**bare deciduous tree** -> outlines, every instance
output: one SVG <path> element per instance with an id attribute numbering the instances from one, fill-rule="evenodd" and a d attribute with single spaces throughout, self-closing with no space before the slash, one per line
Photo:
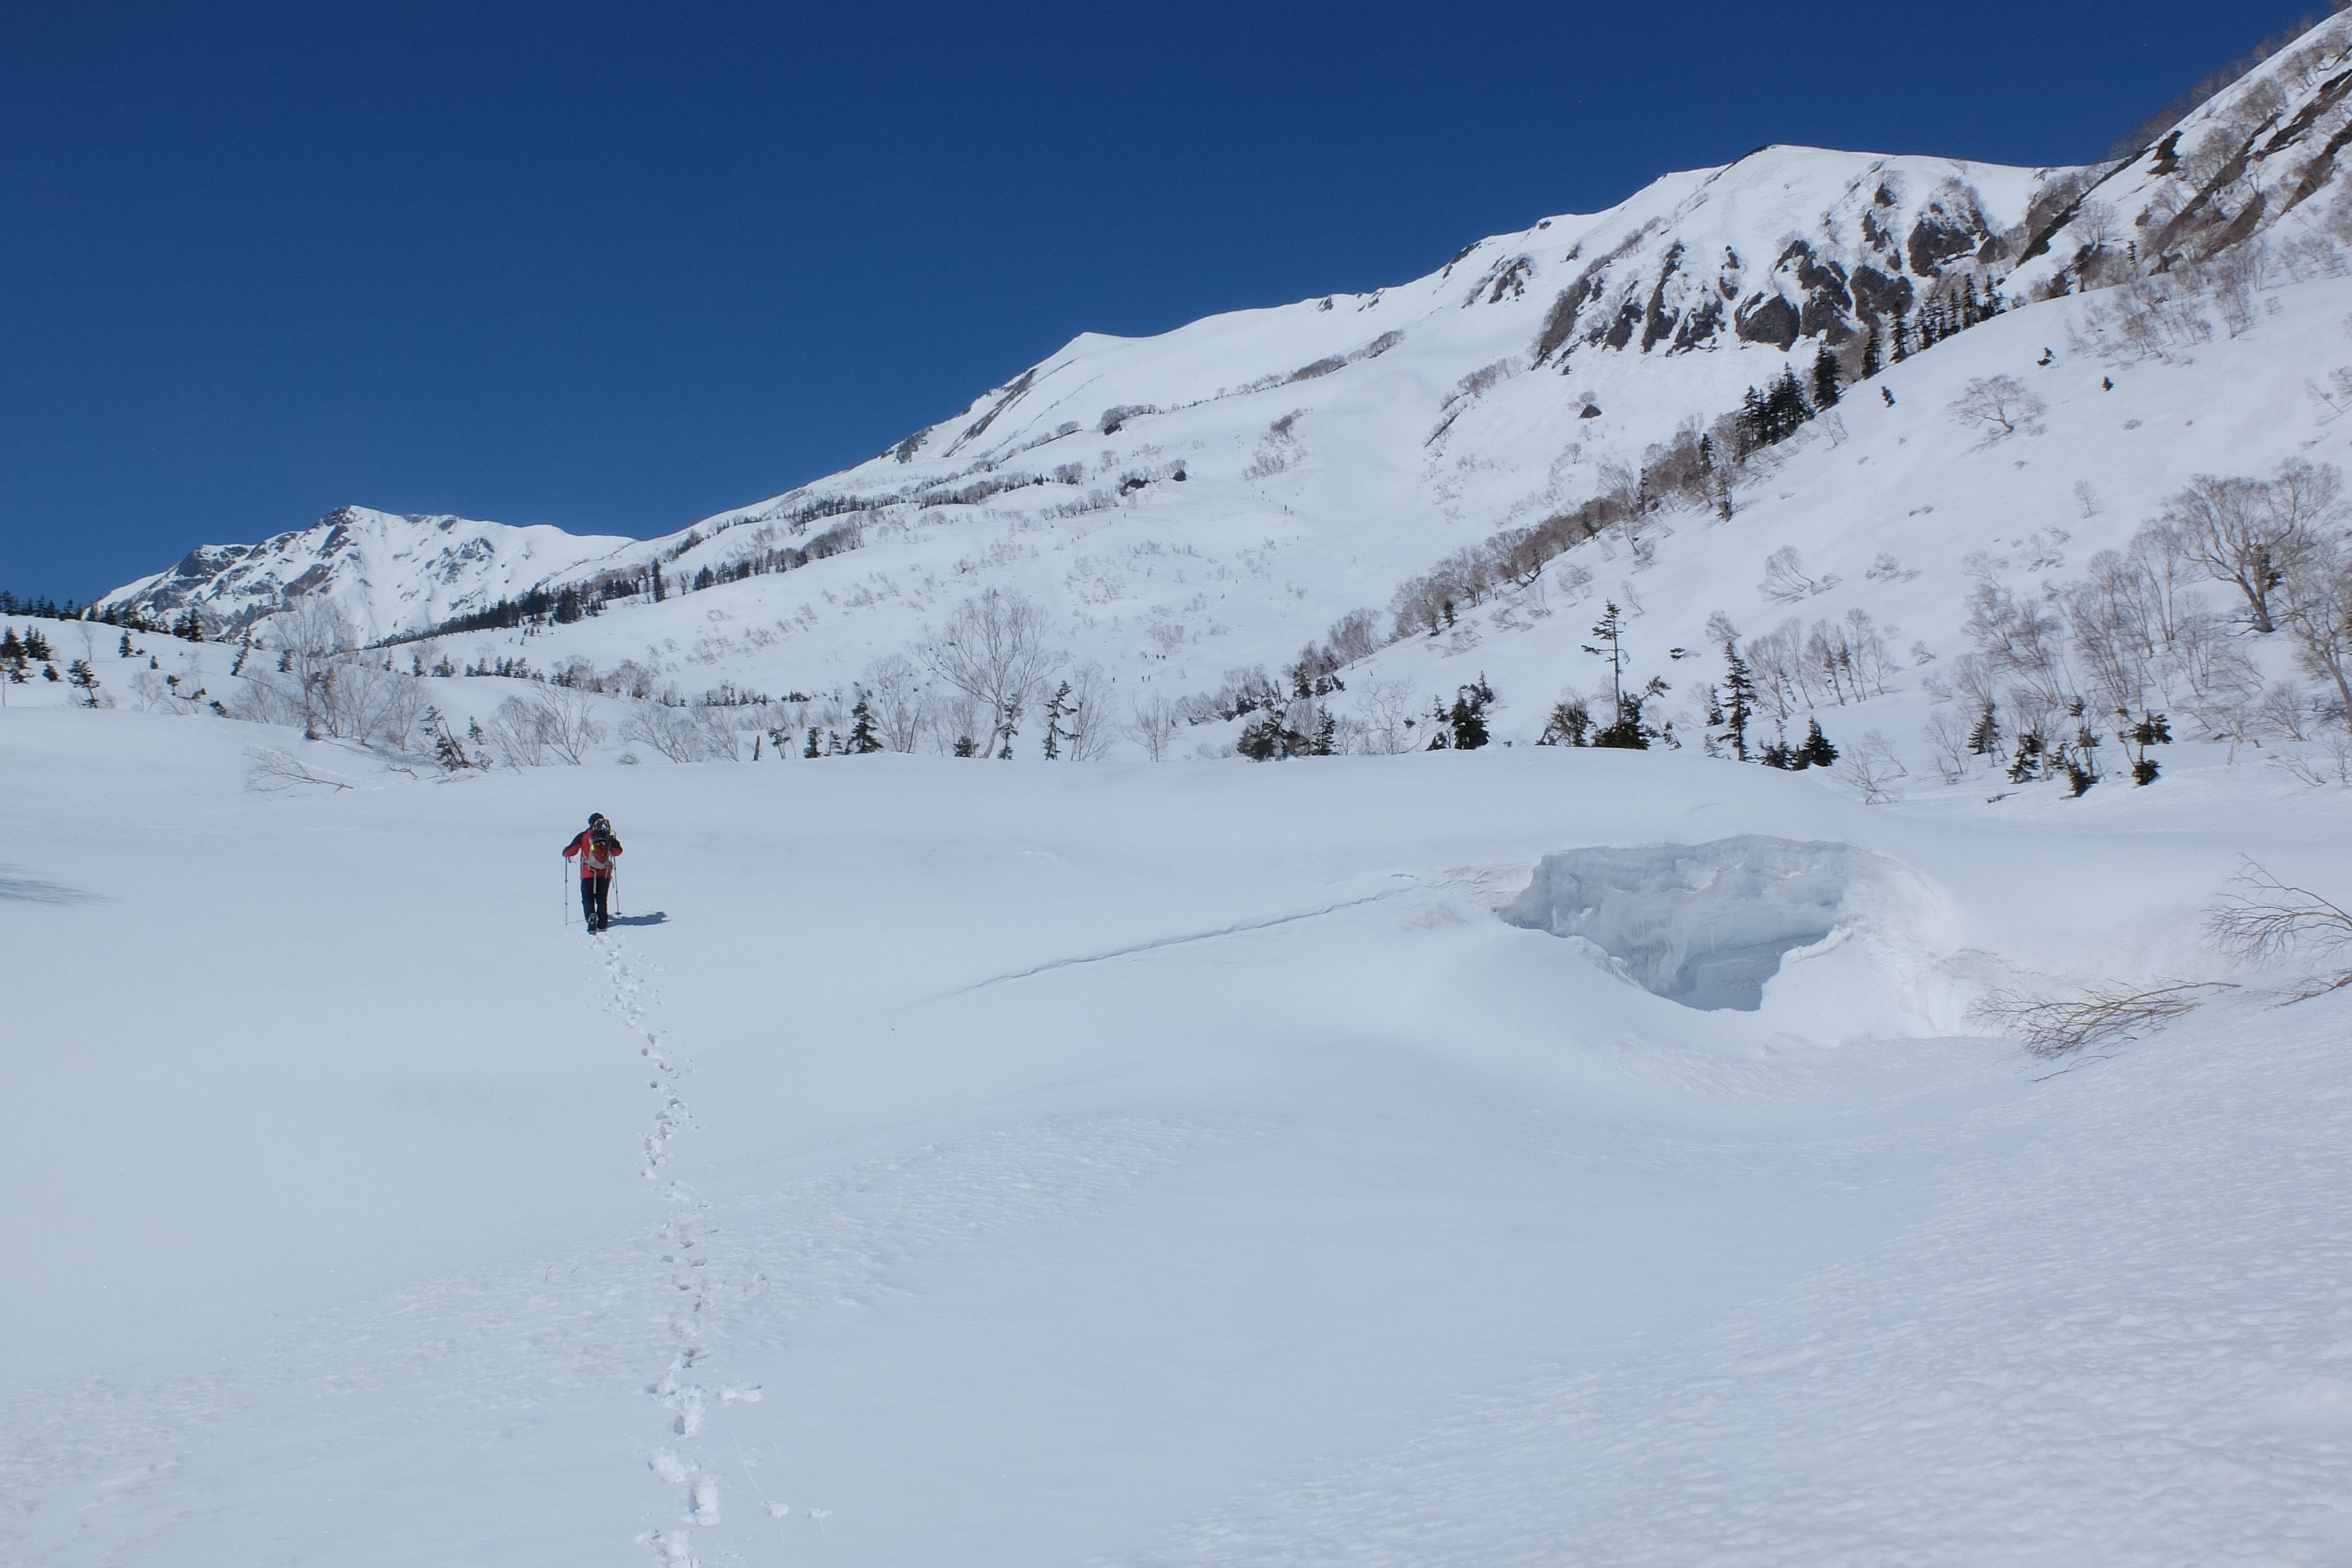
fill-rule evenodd
<path id="1" fill-rule="evenodd" d="M 2222 982 L 2176 982 L 2152 987 L 2103 986 L 2079 997 L 2053 998 L 2014 990 L 1993 990 L 1970 1009 L 1972 1017 L 2024 1043 L 2034 1055 L 2060 1057 L 2095 1044 L 2120 1043 L 2161 1026 L 2210 999 L 2210 993 L 2235 988 Z"/>
<path id="2" fill-rule="evenodd" d="M 2202 280 L 2210 289 L 2230 337 L 2239 337 L 2251 329 L 2259 317 L 2256 294 L 2267 279 L 2271 263 L 2268 248 L 2259 241 L 2248 241 L 2231 246 L 2214 257 L 2201 269 Z"/>
<path id="3" fill-rule="evenodd" d="M 1969 381 L 1960 397 L 1948 406 L 1954 420 L 1965 427 L 1984 430 L 1988 440 L 1998 440 L 2021 432 L 2037 434 L 2047 404 L 2013 376 L 2003 375 Z"/>
<path id="4" fill-rule="evenodd" d="M 2290 459 L 2271 481 L 2200 475 L 2168 502 L 2158 525 L 2169 547 L 2218 580 L 2236 587 L 2248 603 L 2250 621 L 2257 632 L 2267 634 L 2276 629 L 2272 600 L 2296 565 L 2297 558 L 2318 543 L 2323 530 L 2341 523 L 2345 509 L 2339 471 Z"/>
<path id="5" fill-rule="evenodd" d="M 2311 752 L 2282 747 L 2272 751 L 2270 764 L 2301 783 L 2316 789 L 2332 784 L 2352 789 L 2352 735 L 2333 728 L 2321 736 Z"/>
<path id="6" fill-rule="evenodd" d="M 877 660 L 867 667 L 862 681 L 874 725 L 883 744 L 895 752 L 910 753 L 916 750 L 931 721 L 932 712 L 919 672 L 907 657 L 894 653 Z"/>
<path id="7" fill-rule="evenodd" d="M 253 747 L 246 751 L 248 763 L 244 787 L 258 792 L 277 792 L 301 785 L 314 785 L 339 790 L 355 788 L 352 783 L 315 772 L 280 747 Z"/>
<path id="8" fill-rule="evenodd" d="M 1017 592 L 994 587 L 960 605 L 941 632 L 927 637 L 916 649 L 917 657 L 931 674 L 993 715 L 988 745 L 981 748 L 981 755 L 992 755 L 1000 740 L 1009 740 L 1007 716 L 1029 705 L 1038 685 L 1062 663 L 1062 655 L 1045 646 L 1048 621 L 1041 607 Z"/>
<path id="9" fill-rule="evenodd" d="M 1096 760 L 1106 755 L 1116 737 L 1116 727 L 1110 716 L 1111 678 L 1099 664 L 1090 662 L 1076 668 L 1067 678 L 1070 690 L 1062 717 L 1066 737 L 1064 743 L 1065 755 L 1071 761 Z"/>
<path id="10" fill-rule="evenodd" d="M 2297 642 L 2298 659 L 2307 672 L 2333 685 L 2347 728 L 2352 728 L 2352 545 L 2333 532 L 2315 538 L 2300 551 L 2293 575 L 2284 585 L 2284 614 Z"/>
<path id="11" fill-rule="evenodd" d="M 1379 628 L 1380 617 L 1377 612 L 1368 609 L 1360 609 L 1344 615 L 1335 622 L 1327 635 L 1327 645 L 1341 664 L 1352 664 L 1375 653 L 1381 644 Z"/>
<path id="12" fill-rule="evenodd" d="M 2230 888 L 2209 913 L 2205 925 L 2218 946 L 2232 957 L 2250 964 L 2271 965 L 2306 953 L 2318 957 L 2336 972 L 2309 976 L 2299 981 L 2288 1001 L 2296 1002 L 2352 987 L 2352 912 L 2315 892 L 2283 882 L 2260 864 L 2248 860 L 2232 879 Z"/>
<path id="13" fill-rule="evenodd" d="M 594 716 L 593 698 L 571 688 L 536 685 L 502 701 L 487 728 L 488 735 L 513 767 L 538 767 L 552 760 L 577 767 L 604 737 L 604 730 Z"/>
<path id="14" fill-rule="evenodd" d="M 1362 727 L 1358 743 L 1365 753 L 1372 755 L 1396 755 L 1418 748 L 1419 737 L 1412 734 L 1420 710 L 1410 685 L 1402 680 L 1372 681 L 1364 687 L 1360 709 Z"/>
<path id="15" fill-rule="evenodd" d="M 1931 759 L 1940 779 L 1947 785 L 1957 784 L 1966 778 L 1973 753 L 1970 746 L 1971 727 L 1948 707 L 1937 709 L 1931 713 L 1924 732 L 1930 748 Z"/>
<path id="16" fill-rule="evenodd" d="M 334 686 L 338 674 L 338 663 L 358 640 L 349 620 L 331 600 L 303 594 L 268 622 L 269 637 L 281 652 L 278 673 L 291 677 L 293 706 L 298 711 L 307 738 L 317 738 L 328 731 L 328 717 L 334 706 Z"/>
<path id="17" fill-rule="evenodd" d="M 1800 554 L 1793 547 L 1782 547 L 1768 556 L 1759 591 L 1767 600 L 1780 603 L 1793 603 L 1834 588 L 1840 580 L 1832 574 L 1817 580 L 1805 574 Z"/>
<path id="18" fill-rule="evenodd" d="M 1849 747 L 1838 766 L 1839 774 L 1860 793 L 1866 804 L 1886 803 L 1895 798 L 1893 788 L 1896 780 L 1909 776 L 1891 740 L 1881 732 L 1874 729 L 1858 744 Z"/>
<path id="19" fill-rule="evenodd" d="M 1131 701 L 1129 716 L 1123 732 L 1143 750 L 1151 762 L 1162 761 L 1184 720 L 1177 706 L 1160 695 L 1139 695 Z"/>
<path id="20" fill-rule="evenodd" d="M 623 740 L 646 745 L 672 762 L 736 759 L 740 754 L 740 738 L 722 710 L 706 706 L 688 706 L 648 701 L 634 706 L 619 732 Z"/>

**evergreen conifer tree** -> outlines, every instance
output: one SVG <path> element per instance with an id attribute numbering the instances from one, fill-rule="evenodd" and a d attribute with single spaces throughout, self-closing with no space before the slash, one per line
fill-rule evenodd
<path id="1" fill-rule="evenodd" d="M 1727 665 L 1722 697 L 1710 708 L 1710 722 L 1723 727 L 1722 738 L 1731 745 L 1736 761 L 1751 761 L 1748 741 L 1748 730 L 1754 713 L 1755 687 L 1750 666 L 1739 654 L 1735 642 L 1727 638 L 1722 645 Z"/>
<path id="2" fill-rule="evenodd" d="M 1997 756 L 2000 749 L 2001 733 L 1993 703 L 1986 702 L 1975 725 L 1971 729 L 1968 741 L 1968 749 L 1975 756 Z"/>
<path id="3" fill-rule="evenodd" d="M 1452 707 L 1438 716 L 1451 731 L 1452 747 L 1455 749 L 1473 749 L 1482 747 L 1488 743 L 1489 734 L 1484 716 L 1486 706 L 1494 701 L 1494 694 L 1482 674 L 1475 685 L 1457 687 L 1457 696 Z"/>
<path id="4" fill-rule="evenodd" d="M 84 706 L 93 708 L 99 707 L 99 680 L 87 659 L 75 659 L 68 666 L 68 683 L 82 694 Z M 49 677 L 55 679 L 53 666 Z"/>
<path id="5" fill-rule="evenodd" d="M 1775 442 L 1783 441 L 1795 434 L 1815 413 L 1806 400 L 1802 387 L 1792 366 L 1785 369 L 1768 399 L 1773 423 Z"/>
<path id="6" fill-rule="evenodd" d="M 449 731 L 446 719 L 436 706 L 428 706 L 424 726 L 425 733 L 433 741 L 436 756 L 447 771 L 456 772 L 471 768 L 473 763 L 456 737 Z"/>
<path id="7" fill-rule="evenodd" d="M 1839 750 L 1825 737 L 1816 718 L 1809 721 L 1808 736 L 1796 756 L 1801 759 L 1798 765 L 1828 768 L 1838 760 Z"/>
<path id="8" fill-rule="evenodd" d="M 861 691 L 852 709 L 853 726 L 847 747 L 851 754 L 864 755 L 880 752 L 885 748 L 881 741 L 877 737 L 866 695 Z"/>
<path id="9" fill-rule="evenodd" d="M 1816 358 L 1811 377 L 1812 403 L 1817 411 L 1825 411 L 1835 406 L 1840 402 L 1841 389 L 1839 371 L 1835 357 L 1827 347 L 1823 347 Z"/>
<path id="10" fill-rule="evenodd" d="M 1586 644 L 1581 646 L 1588 654 L 1609 659 L 1612 666 L 1611 695 L 1612 709 L 1622 709 L 1625 696 L 1622 681 L 1624 659 L 1622 644 L 1622 613 L 1613 601 L 1604 601 L 1604 614 L 1592 629 L 1592 633 L 1601 645 Z"/>
<path id="11" fill-rule="evenodd" d="M 2142 719 L 2125 733 L 2125 737 L 2136 751 L 2131 768 L 2136 788 L 2155 782 L 2160 772 L 2157 760 L 2147 755 L 2147 747 L 2171 742 L 2167 716 L 2144 712 Z"/>
<path id="12" fill-rule="evenodd" d="M 1268 706 L 1262 716 L 1242 729 L 1242 739 L 1233 742 L 1233 750 L 1255 762 L 1281 762 L 1288 757 L 1306 755 L 1307 738 L 1282 721 L 1282 709 Z"/>
<path id="13" fill-rule="evenodd" d="M 1044 755 L 1047 760 L 1058 759 L 1060 756 L 1060 743 L 1066 737 L 1060 727 L 1060 722 L 1068 710 L 1067 706 L 1072 689 L 1069 682 L 1064 679 L 1050 699 L 1046 714 L 1047 727 L 1044 742 Z"/>
<path id="14" fill-rule="evenodd" d="M 1652 734 L 1643 721 L 1646 694 L 1633 692 L 1617 699 L 1615 719 L 1594 732 L 1591 744 L 1597 748 L 1649 749 Z"/>
<path id="15" fill-rule="evenodd" d="M 1860 379 L 1866 381 L 1875 378 L 1884 369 L 1885 340 L 1880 319 L 1874 315 L 1868 319 L 1868 330 L 1864 340 L 1860 369 Z"/>
<path id="16" fill-rule="evenodd" d="M 803 752 L 803 758 L 816 758 L 823 755 L 820 744 L 820 729 L 813 725 L 807 731 L 805 747 Z"/>
<path id="17" fill-rule="evenodd" d="M 1335 716 L 1327 708 L 1318 722 L 1308 750 L 1310 756 L 1326 757 L 1334 755 L 1337 749 Z"/>
<path id="18" fill-rule="evenodd" d="M 1771 423 L 1764 392 L 1751 386 L 1744 396 L 1741 409 L 1738 416 L 1738 424 L 1743 443 L 1751 451 L 1771 444 Z"/>
<path id="19" fill-rule="evenodd" d="M 1588 706 L 1580 698 L 1568 698 L 1557 703 L 1537 744 L 1540 746 L 1559 746 L 1584 747 L 1588 745 L 1592 721 Z"/>

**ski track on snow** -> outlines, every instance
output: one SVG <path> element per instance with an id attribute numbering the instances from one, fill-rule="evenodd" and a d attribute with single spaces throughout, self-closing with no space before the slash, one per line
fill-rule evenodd
<path id="1" fill-rule="evenodd" d="M 1055 959 L 1021 970 L 987 977 L 947 994 L 963 995 L 997 985 L 1025 979 L 1064 968 L 1083 966 L 1268 929 L 1321 917 L 1392 897 L 1392 892 L 1383 892 L 1309 910 L 1253 921 L 1244 921 L 1200 932 L 1171 936 L 1087 955 Z"/>
<path id="2" fill-rule="evenodd" d="M 879 1304 L 894 1294 L 893 1274 L 919 1258 L 1034 1228 L 1075 1224 L 1105 1210 L 1125 1190 L 1233 1134 L 1151 1117 L 1055 1117 L 850 1165 L 760 1194 L 711 1203 L 669 1175 L 672 1140 L 694 1122 L 684 1091 L 691 1069 L 651 1022 L 642 960 L 609 939 L 600 959 L 611 988 L 606 1008 L 636 1039 L 656 1105 L 641 1149 L 641 1171 L 669 1212 L 651 1236 L 634 1226 L 577 1251 L 436 1279 L 268 1334 L 204 1372 L 152 1377 L 107 1373 L 16 1389 L 0 1412 L 0 1563 L 35 1568 L 101 1563 L 256 1560 L 202 1542 L 246 1538 L 235 1479 L 266 1467 L 296 1490 L 354 1455 L 399 1453 L 423 1425 L 440 1432 L 446 1451 L 486 1450 L 562 1415 L 562 1406 L 645 1378 L 649 1362 L 665 1368 L 645 1389 L 660 1405 L 663 1433 L 640 1449 L 655 1474 L 676 1490 L 681 1524 L 639 1537 L 665 1564 L 696 1562 L 688 1531 L 721 1520 L 711 1414 L 761 1402 L 761 1389 L 713 1384 L 709 1365 L 721 1345 L 788 1350 L 793 1324 L 811 1314 Z M 775 1447 L 757 1436 L 725 1448 L 778 1531 L 825 1516 L 771 1499 L 743 1450 Z M 310 1440 L 321 1428 L 335 1432 L 331 1452 Z"/>

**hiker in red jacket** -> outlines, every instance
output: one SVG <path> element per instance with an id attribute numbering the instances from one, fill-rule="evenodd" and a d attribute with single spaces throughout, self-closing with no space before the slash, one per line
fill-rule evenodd
<path id="1" fill-rule="evenodd" d="M 578 855 L 581 862 L 581 894 L 583 915 L 589 932 L 602 932 L 609 926 L 609 893 L 614 862 L 624 848 L 613 833 L 609 821 L 601 813 L 591 814 L 588 827 L 565 847 L 562 853 L 567 860 Z"/>

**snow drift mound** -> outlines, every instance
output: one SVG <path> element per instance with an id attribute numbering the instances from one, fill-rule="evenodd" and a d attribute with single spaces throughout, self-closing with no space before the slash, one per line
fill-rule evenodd
<path id="1" fill-rule="evenodd" d="M 1895 863 L 1845 843 L 1794 841 L 1750 835 L 1701 844 L 1582 848 L 1544 857 L 1526 891 L 1498 913 L 1509 924 L 1588 942 L 1606 954 L 1627 977 L 1659 997 L 1698 1009 L 1760 1010 L 1765 988 L 1791 954 L 1824 953 L 1862 934 L 1886 956 L 1911 949 L 1902 938 L 1914 899 L 1898 893 L 1905 874 Z"/>

